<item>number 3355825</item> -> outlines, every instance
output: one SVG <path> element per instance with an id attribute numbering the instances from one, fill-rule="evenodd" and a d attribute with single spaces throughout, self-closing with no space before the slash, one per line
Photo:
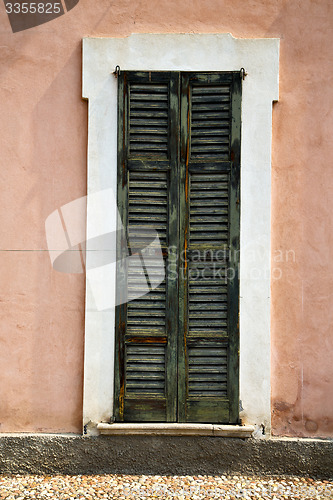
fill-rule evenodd
<path id="1" fill-rule="evenodd" d="M 32 14 L 36 13 L 41 14 L 61 14 L 61 3 L 36 3 L 32 2 L 32 3 L 25 2 L 21 3 L 15 2 L 16 3 L 7 2 L 5 5 L 7 14 L 13 14 L 11 13 L 22 14 Z"/>

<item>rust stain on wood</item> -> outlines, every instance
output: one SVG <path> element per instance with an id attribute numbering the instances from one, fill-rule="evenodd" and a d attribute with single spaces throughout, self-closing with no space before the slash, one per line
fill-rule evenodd
<path id="1" fill-rule="evenodd" d="M 184 265 L 185 272 L 186 274 L 187 266 L 187 237 L 188 229 L 186 224 L 185 231 L 184 247 L 184 251 L 185 267 Z"/>
<path id="2" fill-rule="evenodd" d="M 167 342 L 167 337 L 156 337 L 150 336 L 148 337 L 133 337 L 125 340 L 129 343 L 148 344 L 152 344 L 157 343 L 166 344 Z"/>
<path id="3" fill-rule="evenodd" d="M 187 125 L 187 136 L 186 157 L 186 168 L 185 189 L 185 197 L 186 203 L 188 200 L 188 173 L 189 159 L 189 155 L 190 127 L 190 86 L 188 89 L 188 104 Z"/>
<path id="4" fill-rule="evenodd" d="M 126 135 L 125 124 L 125 105 L 123 107 L 123 153 L 126 149 L 125 148 L 125 139 Z M 123 173 L 123 179 L 122 186 L 124 189 L 126 178 L 126 168 L 125 159 L 123 155 L 122 169 Z M 126 91 L 126 79 L 127 81 L 126 74 L 124 76 L 123 96 L 123 101 L 125 104 Z"/>
<path id="5" fill-rule="evenodd" d="M 120 389 L 119 400 L 119 410 L 120 420 L 123 420 L 124 416 L 124 381 L 123 379 L 122 384 Z"/>

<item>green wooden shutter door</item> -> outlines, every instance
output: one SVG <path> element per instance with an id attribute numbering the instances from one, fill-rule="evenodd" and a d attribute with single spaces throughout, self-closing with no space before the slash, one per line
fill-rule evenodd
<path id="1" fill-rule="evenodd" d="M 118 156 L 118 202 L 124 228 L 118 243 L 117 297 L 120 304 L 117 309 L 116 340 L 115 415 L 118 421 L 161 421 L 238 423 L 238 383 L 239 239 L 241 80 L 238 73 L 220 73 L 122 72 L 119 77 Z M 152 231 L 157 231 L 162 247 L 165 278 L 160 284 L 161 271 L 158 245 L 153 243 Z"/>
<path id="2" fill-rule="evenodd" d="M 115 385 L 116 401 L 116 419 L 120 421 L 176 421 L 177 339 L 177 283 L 175 271 L 176 248 L 178 235 L 177 207 L 178 203 L 177 184 L 177 168 L 178 134 L 171 134 L 178 124 L 178 76 L 167 73 L 148 73 L 129 72 L 119 74 L 119 108 L 118 202 L 124 228 L 122 236 L 119 240 L 118 255 L 117 289 L 119 306 L 117 312 L 116 373 Z M 154 238 L 158 233 L 159 241 Z"/>
<path id="3" fill-rule="evenodd" d="M 183 292 L 180 316 L 180 330 L 184 330 L 184 335 L 180 336 L 179 359 L 180 373 L 178 391 L 181 396 L 179 400 L 179 417 L 181 421 L 234 423 L 238 422 L 238 304 L 239 300 L 238 279 L 239 245 L 239 202 L 240 116 L 241 92 L 240 77 L 238 73 L 208 74 L 183 73 L 182 77 L 181 132 L 181 186 L 183 186 L 181 200 L 181 246 L 184 254 L 180 288 Z"/>

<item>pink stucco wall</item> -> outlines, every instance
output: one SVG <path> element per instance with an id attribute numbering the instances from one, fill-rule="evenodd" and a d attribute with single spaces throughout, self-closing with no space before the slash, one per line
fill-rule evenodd
<path id="1" fill-rule="evenodd" d="M 333 5 L 331 0 L 172 0 L 165 2 L 154 0 L 102 0 L 95 2 L 80 0 L 79 4 L 66 15 L 38 27 L 13 34 L 4 7 L 0 5 L 1 180 L 0 327 L 0 431 L 81 432 L 82 408 L 84 314 L 84 275 L 62 274 L 52 270 L 47 251 L 44 226 L 45 218 L 61 205 L 86 194 L 87 103 L 81 99 L 81 41 L 84 36 L 123 36 L 135 32 L 200 32 L 204 33 L 229 32 L 240 38 L 281 37 L 280 80 L 280 102 L 274 105 L 273 120 L 272 195 L 272 265 L 281 269 L 282 277 L 272 283 L 272 387 L 273 431 L 275 435 L 333 436 L 333 365 L 331 361 L 333 309 L 332 299 L 333 265 L 330 259 L 332 249 L 333 173 L 330 164 L 333 154 L 331 135 L 333 128 L 333 96 L 332 87 Z"/>

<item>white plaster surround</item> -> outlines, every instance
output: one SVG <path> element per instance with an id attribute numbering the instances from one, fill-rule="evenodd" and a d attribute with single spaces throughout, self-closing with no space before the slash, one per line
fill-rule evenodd
<path id="1" fill-rule="evenodd" d="M 234 71 L 244 67 L 248 75 L 243 82 L 242 102 L 240 282 L 240 398 L 243 409 L 240 414 L 243 423 L 255 426 L 258 431 L 263 424 L 266 429 L 266 435 L 270 433 L 271 410 L 270 391 L 270 270 L 272 101 L 278 100 L 279 39 L 236 39 L 229 34 L 134 34 L 125 38 L 84 38 L 83 43 L 83 97 L 89 99 L 88 159 L 87 241 L 95 236 L 114 230 L 118 214 L 112 197 L 103 196 L 100 205 L 92 194 L 109 188 L 117 193 L 117 80 L 112 73 L 117 65 L 123 70 L 216 71 Z M 85 332 L 84 391 L 83 424 L 92 432 L 98 422 L 109 421 L 113 408 L 115 316 L 114 296 L 115 292 L 115 264 L 87 271 Z M 87 251 L 87 270 L 92 255 Z"/>

